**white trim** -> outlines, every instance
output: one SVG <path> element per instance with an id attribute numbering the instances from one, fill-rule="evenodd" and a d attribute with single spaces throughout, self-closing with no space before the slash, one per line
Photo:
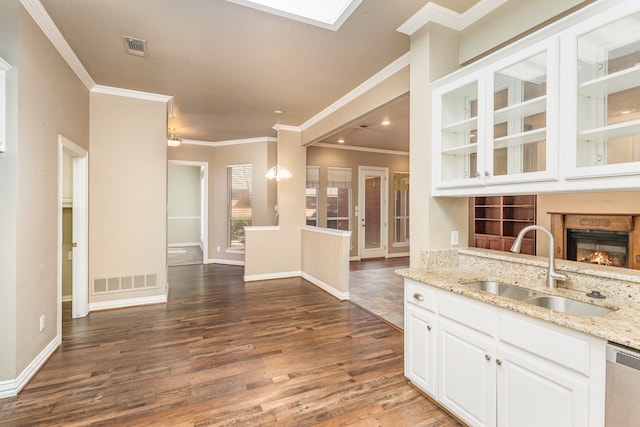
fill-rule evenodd
<path id="1" fill-rule="evenodd" d="M 325 234 L 334 236 L 343 237 L 349 238 L 353 232 L 349 230 L 339 230 L 327 228 L 311 226 L 306 225 L 300 227 L 301 230 L 320 234 Z"/>
<path id="2" fill-rule="evenodd" d="M 362 147 L 343 145 L 324 143 L 315 143 L 308 146 L 311 147 L 318 147 L 334 149 L 347 150 L 364 152 L 384 154 L 390 155 L 394 155 L 409 156 L 410 153 L 405 151 L 390 150 L 384 149 L 376 149 L 372 148 Z"/>
<path id="3" fill-rule="evenodd" d="M 13 67 L 1 57 L 0 58 L 0 71 L 4 71 L 3 72 L 8 70 Z"/>
<path id="4" fill-rule="evenodd" d="M 286 125 L 280 124 L 276 124 L 271 128 L 277 131 L 283 131 L 298 132 L 302 132 L 301 128 L 297 126 Z"/>
<path id="5" fill-rule="evenodd" d="M 396 30 L 410 36 L 429 22 L 433 22 L 456 30 L 461 31 L 479 20 L 506 2 L 508 0 L 482 0 L 461 14 L 432 2 L 428 3 L 400 26 Z"/>
<path id="6" fill-rule="evenodd" d="M 161 102 L 168 103 L 173 100 L 173 96 L 159 94 L 127 89 L 113 87 L 100 85 L 97 85 L 90 89 L 91 93 L 97 93 L 138 99 Z"/>
<path id="7" fill-rule="evenodd" d="M 200 247 L 202 243 L 198 242 L 190 242 L 188 243 L 172 243 L 167 245 L 168 248 L 189 247 Z"/>
<path id="8" fill-rule="evenodd" d="M 410 65 L 410 54 L 409 51 L 388 65 L 351 91 L 298 127 L 303 131 L 322 120 L 367 92 L 377 85 L 381 83 L 403 69 Z"/>
<path id="9" fill-rule="evenodd" d="M 6 83 L 6 78 L 5 73 L 12 67 L 4 59 L 0 57 L 0 153 L 4 153 L 6 150 Z"/>
<path id="10" fill-rule="evenodd" d="M 297 271 L 293 271 L 289 272 L 282 272 L 261 274 L 251 275 L 244 275 L 243 279 L 245 282 L 249 282 L 267 280 L 280 279 L 298 277 L 302 277 L 303 272 Z"/>
<path id="11" fill-rule="evenodd" d="M 409 252 L 404 252 L 402 253 L 391 253 L 387 254 L 387 258 L 394 258 L 407 257 L 411 256 Z"/>
<path id="12" fill-rule="evenodd" d="M 172 220 L 199 220 L 203 218 L 199 216 L 182 216 L 180 217 L 167 217 L 167 219 Z"/>
<path id="13" fill-rule="evenodd" d="M 333 296 L 341 301 L 346 301 L 350 299 L 350 292 L 345 292 L 339 291 L 326 283 L 308 274 L 303 272 L 301 277 L 303 278 L 319 288 Z"/>
<path id="14" fill-rule="evenodd" d="M 239 266 L 243 266 L 245 265 L 244 261 L 231 260 L 221 259 L 207 259 L 205 263 L 206 264 L 217 264 L 226 265 Z"/>
<path id="15" fill-rule="evenodd" d="M 162 295 L 143 297 L 97 302 L 91 303 L 89 305 L 90 311 L 97 311 L 132 307 L 155 304 L 167 303 L 167 294 Z"/>
<path id="16" fill-rule="evenodd" d="M 277 8 L 273 8 L 255 1 L 247 0 L 226 0 L 232 3 L 258 10 L 278 16 L 315 26 L 325 29 L 335 31 L 339 30 L 343 23 L 347 20 L 360 4 L 363 0 L 349 0 L 345 7 L 337 11 L 338 15 L 331 18 L 323 19 L 315 19 L 309 16 L 300 15 L 289 11 Z"/>
<path id="17" fill-rule="evenodd" d="M 239 139 L 235 140 L 217 141 L 207 141 L 193 140 L 183 139 L 182 144 L 185 145 L 194 145 L 216 147 L 223 146 L 236 145 L 258 143 L 273 142 L 277 142 L 277 138 L 271 137 L 256 137 L 258 138 Z"/>
<path id="18" fill-rule="evenodd" d="M 350 263 L 352 261 L 361 261 L 361 258 L 358 256 L 351 256 L 349 259 Z"/>
<path id="19" fill-rule="evenodd" d="M 280 226 L 244 226 L 245 232 L 260 231 L 276 231 L 280 230 Z"/>
<path id="20" fill-rule="evenodd" d="M 29 381 L 42 367 L 54 352 L 58 349 L 61 344 L 61 336 L 57 335 L 36 357 L 21 373 L 15 380 L 0 381 L 0 399 L 17 396 L 18 393 L 26 386 Z"/>
<path id="21" fill-rule="evenodd" d="M 76 55 L 42 5 L 39 0 L 19 0 L 46 36 L 84 85 L 90 90 L 96 85 L 94 81 Z"/>

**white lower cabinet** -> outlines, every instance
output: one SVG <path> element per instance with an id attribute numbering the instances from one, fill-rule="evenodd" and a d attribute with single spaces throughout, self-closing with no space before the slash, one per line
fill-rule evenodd
<path id="1" fill-rule="evenodd" d="M 605 340 L 510 311 L 463 296 L 405 279 L 405 375 L 417 386 L 435 398 L 441 404 L 470 426 L 547 427 L 597 427 L 604 426 Z M 417 304 L 411 301 L 415 293 L 429 295 L 428 304 Z"/>

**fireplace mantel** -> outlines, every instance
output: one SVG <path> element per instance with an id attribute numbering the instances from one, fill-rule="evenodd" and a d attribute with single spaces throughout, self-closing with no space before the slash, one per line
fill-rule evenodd
<path id="1" fill-rule="evenodd" d="M 640 214 L 595 214 L 565 213 L 549 212 L 551 219 L 551 231 L 554 237 L 556 243 L 555 248 L 555 258 L 566 259 L 567 229 L 629 232 L 629 267 L 635 269 L 640 269 Z"/>

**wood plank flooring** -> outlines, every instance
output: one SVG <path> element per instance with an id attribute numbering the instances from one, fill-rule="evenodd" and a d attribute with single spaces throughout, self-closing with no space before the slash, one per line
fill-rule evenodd
<path id="1" fill-rule="evenodd" d="M 401 332 L 353 304 L 337 300 L 300 278 L 243 283 L 241 267 L 213 265 L 171 267 L 169 304 L 92 313 L 85 319 L 71 319 L 65 312 L 63 345 L 17 397 L 0 400 L 0 426 L 148 425 L 173 426 L 339 426 L 458 426 L 456 422 L 408 384 L 403 375 L 403 337 Z"/>

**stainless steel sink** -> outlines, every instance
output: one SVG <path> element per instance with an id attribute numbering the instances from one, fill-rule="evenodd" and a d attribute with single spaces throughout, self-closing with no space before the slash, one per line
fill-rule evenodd
<path id="1" fill-rule="evenodd" d="M 553 311 L 565 313 L 580 316 L 601 316 L 614 311 L 611 309 L 591 304 L 558 296 L 548 295 L 538 295 L 526 299 L 524 302 L 542 307 L 547 308 Z"/>
<path id="2" fill-rule="evenodd" d="M 537 294 L 535 291 L 513 285 L 494 281 L 474 281 L 472 282 L 464 283 L 464 285 L 493 294 L 507 297 L 513 299 L 520 300 L 531 297 Z"/>

